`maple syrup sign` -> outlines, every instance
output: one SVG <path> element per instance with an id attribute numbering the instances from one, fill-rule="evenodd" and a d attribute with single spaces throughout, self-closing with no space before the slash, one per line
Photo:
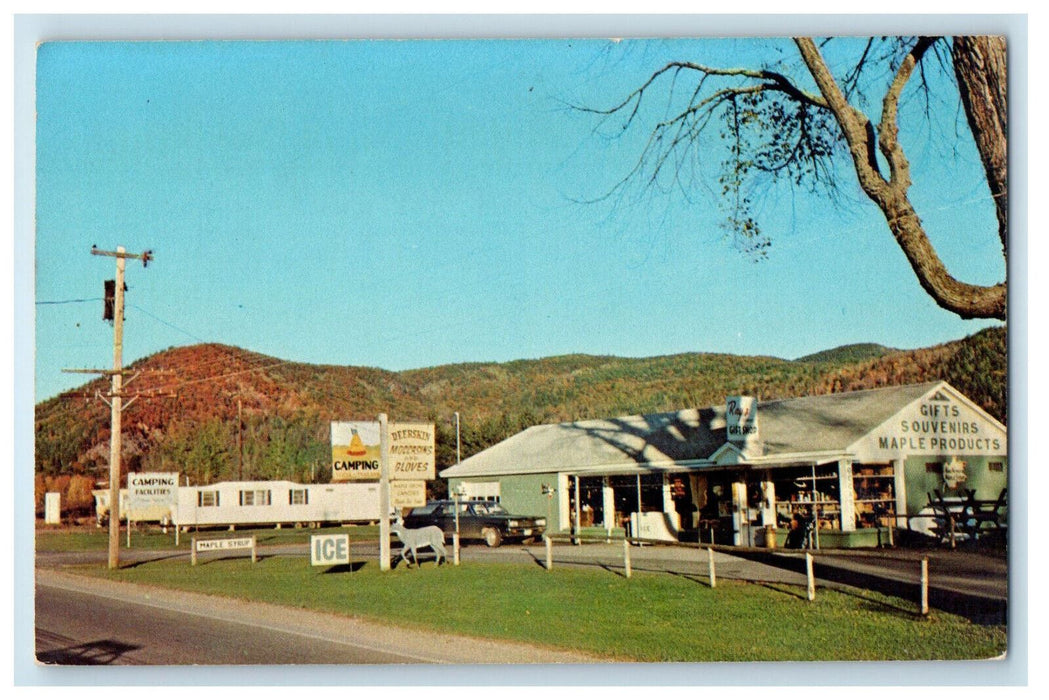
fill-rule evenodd
<path id="1" fill-rule="evenodd" d="M 333 422 L 331 426 L 332 442 L 332 482 L 367 480 L 378 480 L 381 475 L 381 463 L 380 426 L 379 422 Z M 435 432 L 433 424 L 421 423 L 390 423 L 388 427 L 390 440 L 390 467 L 389 476 L 391 480 L 424 480 L 436 478 L 435 459 Z"/>

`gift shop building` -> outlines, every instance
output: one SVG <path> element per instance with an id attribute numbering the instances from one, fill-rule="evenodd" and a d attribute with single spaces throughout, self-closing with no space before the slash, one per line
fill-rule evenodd
<path id="1" fill-rule="evenodd" d="M 800 519 L 805 521 L 821 547 L 878 546 L 900 529 L 927 531 L 933 523 L 928 506 L 931 496 L 947 500 L 1004 498 L 1008 469 L 1006 427 L 944 381 L 930 383 L 771 401 L 742 396 L 728 397 L 722 406 L 665 413 L 533 426 L 441 472 L 451 490 L 473 497 L 497 499 L 513 513 L 547 516 L 552 531 L 698 541 L 747 546 L 769 546 L 774 533 L 780 545 Z"/>

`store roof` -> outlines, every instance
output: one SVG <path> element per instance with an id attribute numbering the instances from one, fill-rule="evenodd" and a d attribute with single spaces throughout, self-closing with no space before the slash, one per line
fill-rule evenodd
<path id="1" fill-rule="evenodd" d="M 533 426 L 441 472 L 441 478 L 537 473 L 556 471 L 627 473 L 688 465 L 702 466 L 726 441 L 724 405 L 701 409 L 687 409 L 674 412 Z M 757 412 L 760 435 L 760 451 L 752 456 L 764 458 L 845 450 L 900 411 L 944 382 L 920 384 L 763 402 L 758 403 Z"/>

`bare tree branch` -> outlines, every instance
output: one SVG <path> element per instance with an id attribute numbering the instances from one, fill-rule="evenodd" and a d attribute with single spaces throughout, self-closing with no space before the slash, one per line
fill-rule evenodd
<path id="1" fill-rule="evenodd" d="M 839 83 L 811 38 L 794 39 L 804 65 L 817 88 L 813 93 L 785 74 L 771 69 L 719 68 L 687 61 L 671 61 L 649 75 L 647 79 L 618 103 L 606 109 L 576 107 L 578 111 L 620 119 L 619 135 L 651 113 L 644 100 L 658 84 L 666 90 L 666 103 L 631 170 L 601 199 L 623 193 L 632 182 L 643 190 L 678 191 L 689 201 L 701 154 L 718 153 L 721 167 L 718 203 L 726 209 L 727 227 L 747 252 L 763 256 L 769 243 L 754 215 L 757 185 L 763 175 L 774 180 L 789 180 L 792 189 L 804 183 L 834 196 L 836 183 L 835 156 L 847 150 L 862 191 L 881 209 L 889 228 L 923 288 L 938 304 L 965 318 L 1006 318 L 1005 284 L 986 286 L 964 284 L 950 275 L 930 241 L 908 195 L 912 182 L 911 164 L 900 141 L 900 104 L 916 70 L 926 99 L 926 115 L 930 116 L 924 58 L 930 52 L 943 63 L 942 40 L 933 37 L 868 39 L 859 56 Z M 954 65 L 971 129 L 974 133 L 998 209 L 999 233 L 1006 251 L 1005 86 L 1005 46 L 962 37 L 955 40 Z M 865 107 L 868 65 L 888 67 L 888 86 L 880 102 L 880 120 L 877 127 L 863 110 L 849 102 L 854 97 Z M 721 122 L 721 139 L 708 148 L 699 144 L 715 118 Z M 698 76 L 687 92 L 681 86 L 686 75 Z M 669 76 L 669 87 L 659 81 Z"/>
<path id="2" fill-rule="evenodd" d="M 838 120 L 849 146 L 860 183 L 866 193 L 882 210 L 891 232 L 907 258 L 922 287 L 942 307 L 956 313 L 963 318 L 1006 318 L 1006 288 L 1004 283 L 987 287 L 963 283 L 951 276 L 925 233 L 920 220 L 907 196 L 910 183 L 909 164 L 898 142 L 897 109 L 899 97 L 917 62 L 932 43 L 931 39 L 921 39 L 903 60 L 883 101 L 883 114 L 879 132 L 881 149 L 890 164 L 891 178 L 887 183 L 870 164 L 874 144 L 873 131 L 866 116 L 849 105 L 811 39 L 801 38 L 795 40 L 805 62 Z"/>

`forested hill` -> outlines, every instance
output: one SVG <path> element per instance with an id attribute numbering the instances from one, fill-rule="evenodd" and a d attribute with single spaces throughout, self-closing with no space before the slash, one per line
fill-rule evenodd
<path id="1" fill-rule="evenodd" d="M 500 363 L 472 363 L 398 372 L 369 368 L 312 365 L 285 361 L 233 347 L 211 344 L 170 349 L 133 364 L 141 373 L 129 387 L 143 395 L 124 411 L 124 468 L 129 471 L 180 471 L 198 483 L 239 477 L 326 481 L 330 456 L 329 427 L 330 420 L 372 420 L 383 411 L 393 420 L 428 420 L 438 425 L 438 468 L 455 463 L 455 411 L 460 413 L 464 458 L 528 426 L 539 423 L 664 411 L 721 404 L 727 394 L 750 394 L 765 400 L 945 379 L 1001 421 L 1006 422 L 1006 328 L 992 328 L 958 341 L 916 350 L 900 351 L 873 345 L 847 346 L 794 360 L 698 353 L 637 359 L 575 355 Z M 36 406 L 36 466 L 38 475 L 82 474 L 103 476 L 108 469 L 109 410 L 94 394 L 108 389 L 103 379 Z M 151 391 L 175 396 L 148 396 Z"/>

